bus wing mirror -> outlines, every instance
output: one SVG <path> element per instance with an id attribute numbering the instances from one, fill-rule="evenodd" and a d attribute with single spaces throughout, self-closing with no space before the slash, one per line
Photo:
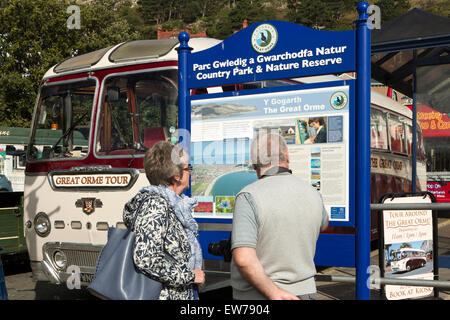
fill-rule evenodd
<path id="1" fill-rule="evenodd" d="M 120 93 L 120 89 L 121 88 L 112 86 L 107 88 L 107 92 L 106 101 L 111 102 L 118 101 L 119 99 Z"/>
<path id="2" fill-rule="evenodd" d="M 16 151 L 16 150 L 15 146 L 11 145 L 6 145 L 6 154 L 9 155 L 15 155 Z"/>

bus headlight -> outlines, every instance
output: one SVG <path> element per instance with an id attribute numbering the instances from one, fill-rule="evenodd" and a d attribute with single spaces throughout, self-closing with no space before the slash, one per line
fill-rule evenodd
<path id="1" fill-rule="evenodd" d="M 35 216 L 34 221 L 34 228 L 37 234 L 42 237 L 45 237 L 50 233 L 51 227 L 50 221 L 47 215 L 43 212 L 40 212 Z"/>
<path id="2" fill-rule="evenodd" d="M 67 258 L 64 252 L 58 250 L 54 252 L 53 257 L 54 263 L 57 268 L 61 270 L 65 269 L 67 264 Z"/>

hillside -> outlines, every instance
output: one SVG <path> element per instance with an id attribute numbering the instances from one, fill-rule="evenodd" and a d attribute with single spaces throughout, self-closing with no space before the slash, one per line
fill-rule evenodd
<path id="1" fill-rule="evenodd" d="M 360 1 L 350 0 L 218 0 L 214 1 L 204 0 L 139 0 L 133 8 L 142 18 L 141 23 L 145 24 L 149 30 L 156 30 L 158 24 L 165 30 L 175 28 L 182 29 L 188 27 L 194 32 L 205 31 L 209 36 L 220 39 L 228 37 L 241 28 L 245 19 L 250 24 L 260 21 L 276 19 L 289 21 L 316 28 L 330 30 L 347 30 L 352 28 L 357 15 L 356 10 L 356 4 Z M 416 7 L 446 17 L 450 17 L 450 2 L 446 0 L 378 0 L 369 2 L 380 7 L 382 15 L 382 23 L 392 19 Z M 148 34 L 148 36 L 156 36 L 154 34 Z"/>

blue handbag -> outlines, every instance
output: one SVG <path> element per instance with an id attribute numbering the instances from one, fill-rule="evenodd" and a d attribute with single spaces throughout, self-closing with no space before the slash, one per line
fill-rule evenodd
<path id="1" fill-rule="evenodd" d="M 92 281 L 88 287 L 90 293 L 102 299 L 123 300 L 158 300 L 162 287 L 161 283 L 152 279 L 141 272 L 136 268 L 133 259 L 133 255 L 135 240 L 135 235 L 133 231 L 135 222 L 144 201 L 142 201 L 134 217 L 131 225 L 128 230 L 110 227 L 108 230 L 108 240 L 101 252 L 96 266 L 96 270 Z"/>

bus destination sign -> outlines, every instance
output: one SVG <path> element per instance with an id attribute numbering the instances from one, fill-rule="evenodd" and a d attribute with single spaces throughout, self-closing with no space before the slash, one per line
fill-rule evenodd
<path id="1" fill-rule="evenodd" d="M 72 188 L 81 189 L 128 189 L 133 186 L 139 174 L 138 174 L 137 170 L 132 170 L 126 169 L 120 170 L 116 170 L 108 172 L 77 172 L 64 170 L 51 172 L 49 176 L 50 183 L 53 189 L 74 189 Z"/>

